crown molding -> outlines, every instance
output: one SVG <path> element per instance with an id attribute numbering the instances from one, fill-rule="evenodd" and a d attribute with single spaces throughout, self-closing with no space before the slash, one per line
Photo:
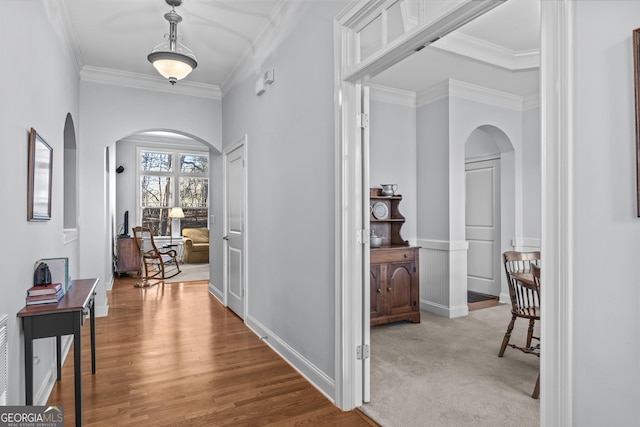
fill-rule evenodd
<path id="1" fill-rule="evenodd" d="M 222 96 L 226 95 L 233 86 L 244 77 L 253 73 L 260 76 L 265 70 L 259 68 L 266 57 L 276 48 L 279 34 L 303 2 L 301 1 L 280 0 L 276 6 L 268 21 L 262 27 L 244 54 L 222 84 L 221 89 Z"/>
<path id="2" fill-rule="evenodd" d="M 417 93 L 416 102 L 416 106 L 419 107 L 426 105 L 439 100 L 449 98 L 449 80 L 445 80 L 431 87 L 421 91 Z"/>
<path id="3" fill-rule="evenodd" d="M 417 98 L 417 106 L 423 106 L 441 99 L 453 97 L 477 102 L 488 105 L 519 111 L 524 111 L 524 100 L 522 96 L 517 95 L 484 87 L 465 82 L 449 79 L 418 93 Z"/>
<path id="4" fill-rule="evenodd" d="M 451 33 L 445 37 L 432 44 L 433 47 L 470 58 L 513 71 L 539 68 L 540 64 L 540 49 L 525 51 L 513 51 L 497 45 L 466 35 L 458 33 Z"/>
<path id="5" fill-rule="evenodd" d="M 370 100 L 380 102 L 416 108 L 416 93 L 411 91 L 402 90 L 380 85 L 368 84 L 370 91 Z"/>
<path id="6" fill-rule="evenodd" d="M 68 14 L 63 0 L 55 0 L 51 2 L 44 1 L 43 5 L 49 10 L 50 16 L 54 17 L 54 22 L 57 22 L 63 34 L 65 40 L 71 52 L 76 69 L 79 74 L 83 66 L 84 62 L 81 50 L 80 50 L 76 35 L 68 19 Z"/>
<path id="7" fill-rule="evenodd" d="M 188 149 L 192 151 L 200 153 L 208 152 L 208 148 L 202 143 L 191 138 L 177 134 L 173 136 L 166 136 L 150 133 L 137 134 L 128 136 L 118 141 L 133 143 L 138 146 L 152 146 L 168 148 L 178 148 L 183 150 Z"/>
<path id="8" fill-rule="evenodd" d="M 141 74 L 111 69 L 88 66 L 84 66 L 80 71 L 80 80 L 86 82 L 114 85 L 118 86 L 163 92 L 175 94 L 199 97 L 217 100 L 222 100 L 222 95 L 219 86 L 186 81 L 182 81 L 175 85 L 170 85 L 166 79 L 159 77 L 153 77 Z"/>
<path id="9" fill-rule="evenodd" d="M 450 96 L 478 102 L 489 105 L 515 110 L 522 111 L 523 107 L 523 97 L 521 96 L 488 88 L 468 83 L 450 79 Z"/>
<path id="10" fill-rule="evenodd" d="M 540 94 L 536 94 L 532 95 L 526 96 L 523 99 L 523 111 L 526 111 L 534 109 L 539 109 L 541 106 L 541 98 Z"/>

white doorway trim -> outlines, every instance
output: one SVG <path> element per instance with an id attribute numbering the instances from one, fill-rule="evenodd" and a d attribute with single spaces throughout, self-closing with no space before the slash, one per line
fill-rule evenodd
<path id="1" fill-rule="evenodd" d="M 542 295 L 541 332 L 544 342 L 541 351 L 541 426 L 573 426 L 572 412 L 573 408 L 572 392 L 573 388 L 572 358 L 573 338 L 572 333 L 573 305 L 572 226 L 573 182 L 572 152 L 573 144 L 573 27 L 575 2 L 571 0 L 541 1 L 541 115 L 542 137 L 541 170 L 542 184 L 541 251 L 543 259 L 542 283 L 552 283 Z"/>
<path id="2" fill-rule="evenodd" d="M 557 284 L 542 296 L 542 334 L 545 338 L 541 360 L 541 426 L 572 426 L 572 293 L 573 283 L 571 259 L 572 150 L 573 129 L 572 116 L 572 40 L 574 5 L 571 0 L 541 1 L 541 76 L 542 172 L 542 231 L 541 248 L 545 262 L 542 281 Z M 349 9 L 336 17 L 334 46 L 335 62 L 335 91 L 336 213 L 336 404 L 347 410 L 362 404 L 357 391 L 363 389 L 356 382 L 353 354 L 362 315 L 358 310 L 350 284 L 361 282 L 361 259 L 354 258 L 359 226 L 355 209 L 362 204 L 363 195 L 358 192 L 355 180 L 360 179 L 361 165 L 353 152 L 353 131 L 355 127 L 354 84 L 344 80 L 343 65 L 351 58 L 347 55 L 351 35 L 343 25 L 364 9 L 365 2 L 353 2 Z"/>

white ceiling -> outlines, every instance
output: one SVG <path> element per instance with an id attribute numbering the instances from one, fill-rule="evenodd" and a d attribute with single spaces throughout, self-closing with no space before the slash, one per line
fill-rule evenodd
<path id="1" fill-rule="evenodd" d="M 373 83 L 416 92 L 423 90 L 449 77 L 462 81 L 522 95 L 537 93 L 538 82 L 537 71 L 531 64 L 539 45 L 539 2 L 535 0 L 509 0 L 451 35 L 415 54 L 373 79 Z M 164 35 L 168 33 L 168 23 L 163 16 L 171 8 L 162 0 L 58 0 L 65 18 L 80 67 L 114 70 L 158 78 L 157 72 L 146 59 L 149 52 L 164 40 Z M 286 3 L 299 0 L 184 0 L 183 5 L 175 9 L 184 19 L 178 26 L 178 34 L 184 44 L 194 51 L 198 58 L 198 67 L 187 77 L 188 81 L 222 87 L 245 55 L 256 48 L 256 41 L 277 22 L 274 18 Z M 467 58 L 468 52 L 480 52 L 475 60 Z"/>
<path id="2" fill-rule="evenodd" d="M 414 54 L 372 79 L 371 83 L 419 93 L 449 78 L 468 83 L 526 97 L 536 96 L 539 91 L 540 2 L 536 0 L 509 0 L 431 45 Z"/>

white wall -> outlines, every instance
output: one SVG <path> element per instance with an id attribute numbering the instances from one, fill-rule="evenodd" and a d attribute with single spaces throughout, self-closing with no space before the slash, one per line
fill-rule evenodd
<path id="1" fill-rule="evenodd" d="M 640 1 L 577 1 L 575 5 L 575 65 L 573 69 L 573 166 L 572 177 L 573 253 L 571 258 L 574 281 L 572 322 L 573 328 L 572 364 L 573 368 L 573 425 L 578 426 L 625 426 L 637 424 L 640 395 L 640 317 L 640 220 L 637 216 L 636 162 L 635 139 L 632 30 L 640 26 Z"/>
<path id="2" fill-rule="evenodd" d="M 523 238 L 523 246 L 538 250 L 540 246 L 541 226 L 541 145 L 540 107 L 536 108 L 525 110 L 522 116 L 522 139 L 523 143 L 522 148 L 522 169 L 523 215 L 522 232 L 520 236 L 514 236 Z"/>
<path id="3" fill-rule="evenodd" d="M 540 155 L 535 153 L 540 147 L 539 114 L 523 112 L 521 98 L 456 81 L 450 80 L 430 90 L 434 100 L 423 100 L 417 109 L 418 243 L 421 247 L 421 308 L 444 316 L 453 317 L 467 315 L 466 289 L 465 190 L 464 175 L 466 149 L 474 156 L 493 151 L 501 152 L 501 252 L 512 249 L 512 241 L 524 242 L 523 231 L 524 211 L 527 210 L 527 220 L 536 215 L 535 223 L 527 229 L 536 234 L 526 237 L 539 239 L 540 207 Z M 523 176 L 527 177 L 528 191 L 523 192 Z M 469 147 L 470 136 L 479 146 Z M 497 150 L 488 143 L 489 139 L 497 146 Z M 508 292 L 503 288 L 504 299 Z M 525 138 L 525 119 L 527 125 Z"/>
<path id="4" fill-rule="evenodd" d="M 8 404 L 13 405 L 24 404 L 24 350 L 22 326 L 16 314 L 25 304 L 26 290 L 32 285 L 34 263 L 38 258 L 69 256 L 71 278 L 79 278 L 78 240 L 65 245 L 63 241 L 63 134 L 67 112 L 72 114 L 77 129 L 79 116 L 77 75 L 71 55 L 65 43 L 60 19 L 51 2 L 36 0 L 0 1 L 0 52 L 4 66 L 0 68 L 0 79 L 3 83 L 0 111 L 0 142 L 4 158 L 0 172 L 0 198 L 3 202 L 0 219 L 4 227 L 2 236 L 9 245 L 4 248 L 0 266 L 3 275 L 0 290 L 0 314 L 8 314 L 9 383 Z M 53 149 L 52 219 L 45 222 L 27 222 L 27 160 L 28 132 L 32 126 Z M 55 380 L 55 339 L 36 340 L 34 354 L 38 361 L 34 367 L 34 402 L 42 404 Z"/>
<path id="5" fill-rule="evenodd" d="M 417 146 L 417 178 L 418 218 L 417 231 L 419 239 L 424 239 L 449 241 L 449 119 L 449 98 L 444 98 L 417 107 L 417 132 L 416 136 Z"/>
<path id="6" fill-rule="evenodd" d="M 411 106 L 395 104 L 372 100 L 370 104 L 370 183 L 371 187 L 378 187 L 382 184 L 393 183 L 398 185 L 397 194 L 404 196 L 398 208 L 406 220 L 401 231 L 402 238 L 415 246 L 417 235 L 417 195 L 416 186 L 417 182 L 416 167 L 416 108 Z"/>
<path id="7" fill-rule="evenodd" d="M 481 128 L 476 128 L 469 136 L 465 144 L 465 160 L 468 160 L 480 157 L 481 158 L 495 156 L 499 156 L 500 152 L 500 149 L 491 135 L 486 131 Z"/>
<path id="8" fill-rule="evenodd" d="M 247 323 L 253 329 L 329 396 L 334 399 L 335 379 L 335 225 L 334 166 L 333 18 L 347 2 L 306 2 L 299 6 L 292 24 L 280 26 L 271 53 L 254 60 L 250 68 L 256 71 L 240 81 L 223 99 L 224 145 L 230 145 L 247 133 L 248 203 L 247 228 L 248 232 Z M 268 68 L 275 68 L 275 83 L 259 98 L 254 93 L 255 80 Z"/>

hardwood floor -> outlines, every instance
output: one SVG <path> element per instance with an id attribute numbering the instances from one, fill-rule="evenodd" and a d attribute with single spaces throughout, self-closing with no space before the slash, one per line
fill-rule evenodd
<path id="1" fill-rule="evenodd" d="M 172 283 L 144 288 L 135 287 L 136 278 L 120 278 L 109 293 L 109 316 L 96 319 L 97 374 L 91 375 L 89 324 L 83 326 L 82 373 L 83 395 L 83 425 L 88 426 L 162 426 L 169 425 L 192 426 L 283 426 L 302 425 L 325 426 L 378 426 L 358 410 L 345 412 L 335 406 L 245 326 L 241 320 L 208 293 L 207 282 Z M 48 405 L 64 405 L 65 425 L 75 425 L 74 402 L 73 357 L 70 352 L 63 368 L 63 379 L 54 386 Z"/>

